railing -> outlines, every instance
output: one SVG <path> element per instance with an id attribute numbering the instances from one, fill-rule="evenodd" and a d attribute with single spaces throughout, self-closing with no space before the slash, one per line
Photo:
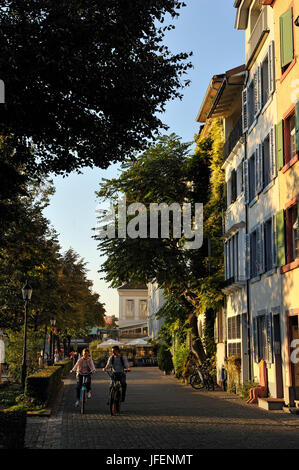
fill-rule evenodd
<path id="1" fill-rule="evenodd" d="M 269 32 L 268 19 L 268 9 L 264 8 L 261 13 L 259 17 L 253 30 L 249 40 L 248 43 L 246 54 L 246 62 L 248 63 L 251 59 L 258 47 L 261 41 L 266 33 Z"/>
<path id="2" fill-rule="evenodd" d="M 228 157 L 235 146 L 243 134 L 242 123 L 242 116 L 240 116 L 240 117 L 224 145 L 223 150 L 223 161 L 225 161 Z"/>

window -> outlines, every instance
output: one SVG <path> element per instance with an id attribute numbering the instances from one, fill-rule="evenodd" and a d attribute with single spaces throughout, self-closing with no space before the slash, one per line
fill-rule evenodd
<path id="1" fill-rule="evenodd" d="M 241 339 L 241 330 L 240 326 L 241 324 L 240 319 L 241 319 L 240 315 L 234 315 L 236 316 L 228 317 L 227 321 L 228 323 L 228 340 L 239 339 Z"/>
<path id="2" fill-rule="evenodd" d="M 280 45 L 281 59 L 281 63 L 282 73 L 286 70 L 294 58 L 294 54 L 293 31 L 293 9 L 291 8 L 285 12 L 280 18 Z"/>
<path id="3" fill-rule="evenodd" d="M 256 69 L 247 88 L 242 91 L 242 111 L 243 133 L 244 133 L 250 129 L 255 120 L 258 116 L 260 112 L 269 100 L 275 89 L 275 65 L 274 44 L 273 40 L 269 45 L 267 53 L 263 61 Z"/>
<path id="4" fill-rule="evenodd" d="M 237 233 L 229 239 L 225 244 L 224 250 L 225 254 L 225 280 L 230 280 L 237 281 L 239 277 L 239 273 L 238 264 L 239 260 L 238 251 L 238 233 Z"/>
<path id="5" fill-rule="evenodd" d="M 227 326 L 228 352 L 228 356 L 241 356 L 241 342 L 233 341 L 230 340 L 241 340 L 241 316 L 239 315 L 234 315 L 236 316 L 228 317 L 227 322 Z"/>
<path id="6" fill-rule="evenodd" d="M 139 318 L 141 319 L 145 319 L 147 314 L 147 301 L 145 300 L 140 300 L 139 303 Z"/>
<path id="7" fill-rule="evenodd" d="M 216 313 L 216 315 L 214 325 L 214 339 L 216 344 L 225 342 L 224 341 L 224 330 L 223 332 L 224 324 L 224 313 L 222 308 L 221 310 Z"/>
<path id="8" fill-rule="evenodd" d="M 258 350 L 258 361 L 259 363 L 262 359 L 266 360 L 267 358 L 267 338 L 266 323 L 266 319 L 265 315 L 259 315 L 257 318 L 257 330 Z"/>
<path id="9" fill-rule="evenodd" d="M 243 168 L 243 162 L 238 166 L 237 171 L 237 184 L 236 182 L 237 188 L 237 196 L 239 196 L 244 190 L 244 185 Z"/>
<path id="10" fill-rule="evenodd" d="M 134 300 L 126 300 L 126 319 L 133 319 L 134 317 Z"/>
<path id="11" fill-rule="evenodd" d="M 236 356 L 241 357 L 241 343 L 239 342 L 231 342 L 233 343 L 228 343 L 228 357 L 232 356 Z"/>
<path id="12" fill-rule="evenodd" d="M 268 100 L 270 95 L 269 76 L 269 56 L 267 55 L 263 62 L 261 66 L 261 76 L 262 96 L 262 107 L 266 104 Z"/>
<path id="13" fill-rule="evenodd" d="M 298 226 L 299 208 L 298 210 L 299 203 L 299 199 L 295 198 L 290 204 L 288 208 L 284 211 L 283 209 L 276 214 L 276 235 L 277 257 L 278 265 L 283 266 L 299 259 L 299 235 Z"/>
<path id="14" fill-rule="evenodd" d="M 299 242 L 298 233 L 299 235 L 298 228 L 298 205 L 294 203 L 286 212 L 286 221 L 287 253 L 287 262 L 290 263 L 295 260 L 299 258 Z"/>
<path id="15" fill-rule="evenodd" d="M 284 119 L 278 123 L 277 128 L 276 136 L 277 156 L 277 167 L 279 171 L 285 165 L 289 163 L 295 156 L 299 154 L 299 99 L 296 104 L 294 109 Z"/>

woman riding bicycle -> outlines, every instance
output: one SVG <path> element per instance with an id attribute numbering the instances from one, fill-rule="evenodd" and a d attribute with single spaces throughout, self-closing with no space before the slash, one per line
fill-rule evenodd
<path id="1" fill-rule="evenodd" d="M 122 390 L 122 402 L 126 401 L 125 400 L 127 386 L 126 381 L 126 375 L 123 370 L 127 369 L 128 371 L 132 370 L 129 367 L 128 362 L 126 357 L 120 354 L 120 350 L 118 346 L 112 346 L 112 354 L 109 358 L 107 363 L 103 371 L 105 371 L 108 369 L 112 369 L 113 373 L 118 375 L 121 384 Z M 109 390 L 110 392 L 112 385 L 112 380 L 110 384 Z M 112 379 L 113 381 L 113 376 Z"/>
<path id="2" fill-rule="evenodd" d="M 75 405 L 78 408 L 80 401 L 80 391 L 82 387 L 83 376 L 87 374 L 86 381 L 87 397 L 91 399 L 91 373 L 95 373 L 96 371 L 92 358 L 88 355 L 90 354 L 88 349 L 84 349 L 82 357 L 79 359 L 71 371 L 72 372 L 76 370 L 77 381 L 76 390 L 76 395 L 77 399 Z"/>

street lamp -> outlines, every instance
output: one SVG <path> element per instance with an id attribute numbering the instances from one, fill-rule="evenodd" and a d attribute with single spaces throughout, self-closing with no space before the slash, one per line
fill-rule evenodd
<path id="1" fill-rule="evenodd" d="M 54 337 L 53 328 L 54 328 L 56 324 L 56 320 L 54 315 L 50 320 L 51 329 L 50 340 L 50 364 L 53 364 L 54 362 Z"/>
<path id="2" fill-rule="evenodd" d="M 26 359 L 27 337 L 27 328 L 28 308 L 28 304 L 31 299 L 32 294 L 33 290 L 31 286 L 29 284 L 27 280 L 26 281 L 26 282 L 22 289 L 22 294 L 24 302 L 24 335 L 23 348 L 23 352 L 22 371 L 21 376 L 22 386 L 24 390 L 25 388 L 26 372 Z"/>

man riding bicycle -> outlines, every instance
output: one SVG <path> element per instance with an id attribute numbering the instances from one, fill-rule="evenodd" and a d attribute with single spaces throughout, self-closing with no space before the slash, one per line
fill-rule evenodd
<path id="1" fill-rule="evenodd" d="M 82 357 L 79 359 L 71 371 L 71 373 L 76 370 L 77 372 L 76 377 L 77 375 L 77 380 L 76 393 L 77 399 L 75 405 L 77 407 L 79 406 L 80 398 L 80 391 L 82 387 L 83 375 L 87 375 L 86 381 L 87 397 L 91 399 L 91 373 L 95 373 L 96 371 L 92 358 L 89 355 L 89 350 L 84 348 Z"/>
<path id="2" fill-rule="evenodd" d="M 112 385 L 113 378 L 118 377 L 120 381 L 122 389 L 122 402 L 126 401 L 125 400 L 127 386 L 126 379 L 126 374 L 123 372 L 126 368 L 128 372 L 132 369 L 129 368 L 128 362 L 126 357 L 120 354 L 120 350 L 118 346 L 112 346 L 112 354 L 109 358 L 107 363 L 103 371 L 105 371 L 108 369 L 112 369 L 113 373 L 112 378 L 109 389 L 109 393 L 110 392 Z"/>

